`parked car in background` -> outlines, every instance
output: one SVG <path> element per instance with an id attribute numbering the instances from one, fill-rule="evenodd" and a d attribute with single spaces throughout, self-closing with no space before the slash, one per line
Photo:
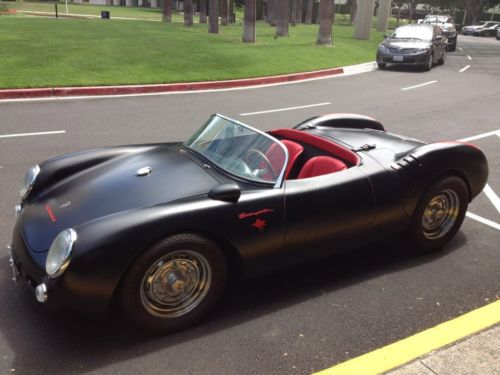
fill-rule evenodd
<path id="1" fill-rule="evenodd" d="M 445 15 L 428 15 L 423 19 L 422 23 L 427 24 L 431 24 L 439 26 L 442 30 L 447 39 L 447 51 L 455 51 L 457 44 L 457 31 L 454 24 L 453 18 L 449 16 Z"/>
<path id="2" fill-rule="evenodd" d="M 440 64 L 444 64 L 446 58 L 447 40 L 439 26 L 428 24 L 412 24 L 399 27 L 380 44 L 379 43 L 376 59 L 378 67 L 382 69 L 386 68 L 388 64 L 411 65 L 423 67 L 426 70 L 430 70 L 435 63 Z"/>
<path id="3" fill-rule="evenodd" d="M 500 22 L 497 22 L 493 23 L 487 23 L 491 25 L 488 26 L 486 25 L 482 28 L 477 29 L 473 31 L 473 35 L 476 36 L 481 36 L 485 37 L 494 36 L 497 34 L 497 30 L 500 25 Z"/>
<path id="4" fill-rule="evenodd" d="M 463 26 L 461 30 L 461 31 L 463 35 L 471 35 L 477 30 L 490 27 L 490 26 L 499 24 L 499 22 L 495 21 L 481 21 L 474 25 Z"/>

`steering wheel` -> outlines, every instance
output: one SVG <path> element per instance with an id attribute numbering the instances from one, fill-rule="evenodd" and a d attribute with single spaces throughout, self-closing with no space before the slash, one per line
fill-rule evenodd
<path id="1" fill-rule="evenodd" d="M 274 180 L 276 180 L 277 176 L 269 160 L 265 154 L 259 150 L 254 148 L 250 148 L 252 149 L 247 150 L 242 157 L 243 161 L 248 159 L 250 155 L 254 154 L 258 156 L 259 158 L 266 166 L 265 168 L 259 171 L 259 175 L 261 175 L 265 172 L 269 172 Z"/>

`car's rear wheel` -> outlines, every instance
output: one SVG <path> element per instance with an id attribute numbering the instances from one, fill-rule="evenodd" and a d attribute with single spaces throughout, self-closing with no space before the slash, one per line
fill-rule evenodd
<path id="1" fill-rule="evenodd" d="M 425 66 L 424 67 L 425 71 L 430 71 L 432 69 L 434 60 L 434 55 L 432 52 L 428 59 Z"/>
<path id="2" fill-rule="evenodd" d="M 137 259 L 126 275 L 122 285 L 120 299 L 122 311 L 131 322 L 154 333 L 168 333 L 191 326 L 207 315 L 211 311 L 222 292 L 225 284 L 226 274 L 226 263 L 222 253 L 216 244 L 205 238 L 195 234 L 180 234 L 168 238 L 154 245 Z"/>
<path id="3" fill-rule="evenodd" d="M 468 205 L 468 189 L 466 184 L 461 178 L 454 176 L 446 176 L 431 184 L 423 194 L 418 203 L 409 228 L 406 234 L 413 248 L 420 251 L 427 252 L 438 250 L 444 246 L 456 233 L 460 227 L 464 219 Z"/>

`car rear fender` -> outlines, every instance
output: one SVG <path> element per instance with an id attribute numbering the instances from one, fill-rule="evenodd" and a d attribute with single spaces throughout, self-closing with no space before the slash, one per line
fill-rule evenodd
<path id="1" fill-rule="evenodd" d="M 469 202 L 480 193 L 485 186 L 488 176 L 488 165 L 487 160 L 482 151 L 475 146 L 469 143 L 457 142 L 438 142 L 416 148 L 406 153 L 397 156 L 396 160 L 390 167 L 409 186 L 408 195 L 405 200 L 404 207 L 407 214 L 411 214 L 416 206 L 421 195 L 430 184 L 444 175 L 456 175 L 464 179 L 469 189 Z"/>

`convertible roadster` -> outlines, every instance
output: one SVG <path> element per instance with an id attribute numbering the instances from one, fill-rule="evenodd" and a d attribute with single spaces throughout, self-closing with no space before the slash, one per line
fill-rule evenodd
<path id="1" fill-rule="evenodd" d="M 485 186 L 489 170 L 484 154 L 473 144 L 457 142 L 426 143 L 386 132 L 378 121 L 362 115 L 333 114 L 309 119 L 292 128 L 277 129 L 266 133 L 220 115 L 214 115 L 186 142 L 100 148 L 54 158 L 29 168 L 21 192 L 21 204 L 16 207 L 17 218 L 10 250 L 11 264 L 15 279 L 20 278 L 32 288 L 38 301 L 93 311 L 104 311 L 113 300 L 133 323 L 156 332 L 170 332 L 195 324 L 212 309 L 223 291 L 229 270 L 250 277 L 352 248 L 389 236 L 403 234 L 414 249 L 427 252 L 440 249 L 455 235 L 462 223 L 469 203 Z"/>

